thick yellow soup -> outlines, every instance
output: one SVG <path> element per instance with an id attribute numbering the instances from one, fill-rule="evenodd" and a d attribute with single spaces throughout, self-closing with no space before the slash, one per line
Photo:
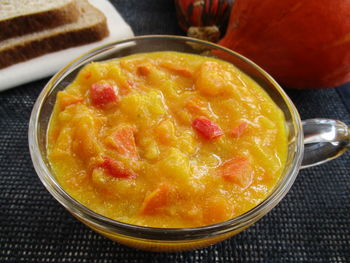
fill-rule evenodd
<path id="1" fill-rule="evenodd" d="M 177 228 L 203 226 L 227 220 L 246 212 L 264 200 L 278 182 L 285 164 L 287 153 L 287 132 L 283 113 L 262 89 L 252 80 L 232 65 L 217 59 L 173 52 L 155 52 L 135 55 L 108 61 L 88 64 L 79 73 L 74 81 L 63 91 L 59 92 L 50 123 L 48 141 L 48 158 L 59 183 L 74 198 L 85 206 L 102 215 L 123 222 L 144 226 Z"/>

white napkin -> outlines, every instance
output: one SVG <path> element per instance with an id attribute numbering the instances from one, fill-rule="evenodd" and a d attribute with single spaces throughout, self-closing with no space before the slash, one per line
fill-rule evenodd
<path id="1" fill-rule="evenodd" d="M 89 2 L 100 10 L 105 14 L 110 34 L 108 37 L 100 41 L 89 44 L 71 48 L 55 52 L 22 62 L 0 70 L 0 91 L 4 90 L 29 82 L 52 75 L 65 65 L 80 55 L 93 48 L 102 44 L 122 39 L 131 37 L 133 36 L 133 32 L 129 25 L 126 23 L 114 7 L 108 0 L 89 0 Z"/>

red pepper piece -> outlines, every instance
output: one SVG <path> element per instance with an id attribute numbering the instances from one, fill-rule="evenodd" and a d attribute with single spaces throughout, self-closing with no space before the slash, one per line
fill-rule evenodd
<path id="1" fill-rule="evenodd" d="M 221 136 L 225 134 L 224 133 L 218 125 L 208 119 L 201 117 L 193 120 L 192 125 L 193 128 L 205 138 L 208 140 L 212 140 Z"/>
<path id="2" fill-rule="evenodd" d="M 102 168 L 106 170 L 107 174 L 113 177 L 118 178 L 127 178 L 131 179 L 136 178 L 136 174 L 132 171 L 124 167 L 124 165 L 120 162 L 111 158 L 107 157 L 103 157 L 103 161 L 100 166 Z"/>
<path id="3" fill-rule="evenodd" d="M 248 158 L 242 157 L 239 157 L 232 159 L 225 162 L 218 168 L 218 174 L 224 178 L 224 179 L 237 185 L 244 189 L 245 189 L 252 183 L 253 177 L 253 170 L 251 166 Z"/>
<path id="4" fill-rule="evenodd" d="M 113 86 L 110 85 L 106 83 L 102 84 L 97 83 L 93 83 L 90 89 L 91 100 L 93 105 L 97 107 L 100 107 L 113 102 L 117 102 L 118 98 Z"/>
<path id="5" fill-rule="evenodd" d="M 244 132 L 247 127 L 247 123 L 245 122 L 241 122 L 239 125 L 232 130 L 231 135 L 232 137 L 237 138 L 241 136 Z"/>

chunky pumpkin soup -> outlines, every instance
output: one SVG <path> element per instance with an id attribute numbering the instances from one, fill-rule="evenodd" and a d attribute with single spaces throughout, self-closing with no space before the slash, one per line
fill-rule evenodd
<path id="1" fill-rule="evenodd" d="M 85 206 L 102 215 L 119 221 L 143 226 L 180 228 L 208 225 L 229 219 L 246 212 L 264 200 L 278 182 L 286 160 L 287 152 L 287 133 L 283 113 L 262 89 L 255 82 L 229 63 L 217 59 L 173 52 L 155 52 L 135 55 L 109 61 L 90 63 L 81 70 L 74 81 L 64 90 L 58 93 L 48 132 L 48 158 L 59 183 L 70 195 Z"/>

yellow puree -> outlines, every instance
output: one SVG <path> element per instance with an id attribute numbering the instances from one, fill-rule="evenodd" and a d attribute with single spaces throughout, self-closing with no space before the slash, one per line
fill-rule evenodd
<path id="1" fill-rule="evenodd" d="M 267 197 L 278 181 L 286 161 L 287 149 L 287 135 L 283 113 L 257 84 L 229 63 L 211 58 L 173 52 L 158 52 L 130 56 L 114 60 L 89 64 L 81 70 L 74 81 L 63 91 L 58 93 L 55 107 L 51 119 L 48 136 L 48 158 L 59 182 L 68 193 L 82 204 L 96 212 L 112 219 L 133 224 L 157 227 L 194 227 L 216 223 L 240 215 L 254 207 Z M 220 128 L 223 135 L 209 139 L 194 128 L 193 121 L 197 118 L 209 120 Z M 112 87 L 117 100 L 100 105 L 92 102 L 92 88 L 93 86 Z"/>

